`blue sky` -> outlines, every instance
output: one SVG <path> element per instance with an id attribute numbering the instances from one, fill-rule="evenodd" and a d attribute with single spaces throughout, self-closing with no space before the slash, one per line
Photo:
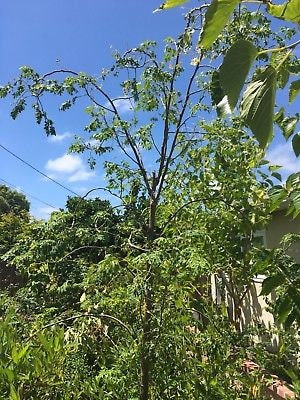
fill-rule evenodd
<path id="1" fill-rule="evenodd" d="M 174 35 L 180 32 L 183 25 L 182 15 L 193 5 L 198 3 L 192 0 L 186 7 L 153 14 L 152 11 L 159 6 L 161 0 L 149 0 L 145 1 L 131 0 L 124 1 L 118 0 L 101 1 L 97 0 L 72 0 L 67 1 L 55 0 L 29 0 L 25 2 L 11 0 L 1 2 L 0 7 L 1 22 L 0 27 L 0 84 L 4 84 L 17 75 L 19 66 L 28 65 L 43 73 L 56 68 L 69 68 L 94 74 L 111 64 L 114 49 L 125 50 L 147 40 L 156 40 L 160 42 L 167 36 Z M 78 194 L 83 194 L 93 187 L 105 185 L 102 170 L 91 171 L 83 157 L 79 155 L 67 155 L 67 149 L 75 134 L 80 134 L 79 128 L 82 124 L 83 115 L 77 112 L 65 113 L 52 112 L 52 116 L 56 122 L 58 136 L 47 139 L 42 127 L 36 125 L 31 112 L 25 112 L 15 122 L 9 117 L 10 105 L 8 101 L 0 101 L 0 144 L 31 164 L 39 170 L 57 180 Z M 7 182 L 25 193 L 31 203 L 31 212 L 38 217 L 45 217 L 52 208 L 27 195 L 32 195 L 54 207 L 63 207 L 67 197 L 70 193 L 46 179 L 0 148 L 0 184 Z M 289 172 L 299 169 L 299 163 L 295 161 L 289 146 L 276 140 L 270 152 L 270 157 L 276 164 L 285 163 Z M 126 113 L 126 105 L 120 105 Z"/>

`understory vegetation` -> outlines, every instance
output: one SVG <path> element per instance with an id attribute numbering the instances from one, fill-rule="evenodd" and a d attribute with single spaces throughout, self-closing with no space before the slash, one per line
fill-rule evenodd
<path id="1" fill-rule="evenodd" d="M 295 338 L 300 321 L 299 266 L 287 253 L 289 246 L 299 239 L 297 235 L 289 235 L 278 250 L 267 250 L 256 242 L 255 233 L 267 225 L 271 215 L 286 198 L 290 205 L 289 212 L 296 217 L 300 210 L 299 175 L 295 174 L 283 183 L 277 169 L 266 162 L 264 147 L 270 139 L 270 131 L 265 138 L 254 122 L 259 108 L 270 88 L 261 86 L 262 93 L 256 92 L 251 105 L 239 99 L 239 89 L 234 89 L 235 105 L 241 101 L 242 111 L 223 117 L 225 96 L 232 106 L 232 91 L 226 95 L 226 77 L 219 67 L 235 44 L 251 53 L 250 43 L 257 51 L 242 76 L 251 71 L 254 86 L 271 80 L 263 74 L 277 67 L 275 85 L 279 89 L 300 71 L 298 57 L 282 49 L 297 33 L 289 26 L 275 33 L 267 16 L 259 10 L 249 11 L 239 5 L 225 28 L 210 46 L 198 47 L 198 35 L 202 26 L 203 6 L 192 10 L 186 15 L 184 32 L 176 39 L 167 38 L 162 47 L 150 41 L 115 57 L 114 64 L 96 78 L 85 73 L 62 69 L 40 74 L 29 67 L 22 67 L 20 76 L 0 89 L 1 97 L 13 96 L 12 118 L 16 117 L 28 107 L 33 109 L 37 123 L 43 124 L 47 135 L 55 135 L 55 125 L 46 106 L 50 94 L 57 98 L 62 112 L 83 105 L 83 134 L 71 147 L 70 152 L 88 152 L 91 169 L 103 161 L 108 186 L 93 189 L 86 196 L 68 198 L 65 209 L 52 213 L 48 221 L 39 221 L 30 216 L 26 199 L 5 187 L 0 190 L 0 251 L 1 261 L 0 322 L 0 399 L 19 400 L 117 399 L 122 400 L 194 399 L 213 400 L 264 399 L 269 377 L 265 371 L 278 373 L 300 390 L 300 378 L 297 362 L 299 346 Z M 257 274 L 268 276 L 261 289 L 264 296 L 276 291 L 276 298 L 268 296 L 269 310 L 274 315 L 275 323 L 269 327 L 256 315 L 245 325 L 244 308 Z M 288 138 L 294 133 L 300 116 L 285 116 L 283 109 L 271 113 Z M 262 369 L 250 374 L 244 372 L 243 364 L 247 359 L 257 362 Z M 130 105 L 131 111 L 123 114 L 117 106 L 121 99 Z M 115 97 L 106 90 L 113 83 L 118 89 Z"/>

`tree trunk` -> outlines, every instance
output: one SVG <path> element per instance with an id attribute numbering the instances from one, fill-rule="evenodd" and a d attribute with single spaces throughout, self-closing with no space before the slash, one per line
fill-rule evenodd
<path id="1" fill-rule="evenodd" d="M 148 264 L 147 270 L 151 276 L 147 276 L 148 287 L 145 291 L 145 295 L 143 313 L 143 319 L 141 349 L 141 359 L 140 382 L 140 400 L 149 400 L 151 376 L 151 370 L 153 367 L 152 362 L 153 358 L 151 354 L 151 344 L 152 328 L 151 319 L 153 304 L 151 291 L 153 284 L 153 273 Z M 148 240 L 149 248 L 152 248 L 152 243 L 155 238 L 155 226 L 157 199 L 155 198 L 156 184 L 155 174 L 153 175 L 152 190 L 152 194 L 150 199 L 148 227 Z"/>
<path id="2" fill-rule="evenodd" d="M 140 400 L 148 400 L 149 398 L 150 379 L 151 363 L 150 345 L 151 341 L 151 314 L 152 302 L 149 291 L 147 291 L 145 300 L 144 305 L 144 315 L 142 339 L 141 358 L 140 384 Z"/>

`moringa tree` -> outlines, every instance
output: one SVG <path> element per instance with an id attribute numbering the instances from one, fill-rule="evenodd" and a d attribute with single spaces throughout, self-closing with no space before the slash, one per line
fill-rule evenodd
<path id="1" fill-rule="evenodd" d="M 84 129 L 86 134 L 72 145 L 71 151 L 91 153 L 90 164 L 94 166 L 98 156 L 102 156 L 108 184 L 103 190 L 117 199 L 115 206 L 123 209 L 123 218 L 117 226 L 124 239 L 119 254 L 114 249 L 107 252 L 103 260 L 92 261 L 83 279 L 83 292 L 79 302 L 85 317 L 98 321 L 90 336 L 80 343 L 89 355 L 98 386 L 97 397 L 153 399 L 188 398 L 239 398 L 240 385 L 235 385 L 225 394 L 222 384 L 216 385 L 215 376 L 228 387 L 237 372 L 236 366 L 246 354 L 237 350 L 239 333 L 228 334 L 230 330 L 220 315 L 214 314 L 207 282 L 203 277 L 215 273 L 231 274 L 235 301 L 242 301 L 244 294 L 241 290 L 255 272 L 254 254 L 241 252 L 240 240 L 242 236 L 252 237 L 253 232 L 266 218 L 266 183 L 257 182 L 257 169 L 262 162 L 263 153 L 244 131 L 238 118 L 228 119 L 227 123 L 211 122 L 215 117 L 211 99 L 216 103 L 216 96 L 220 97 L 216 67 L 219 59 L 241 36 L 261 49 L 269 36 L 277 42 L 284 41 L 290 31 L 272 37 L 267 19 L 258 12 L 254 14 L 241 9 L 211 49 L 196 50 L 197 35 L 202 23 L 199 8 L 187 13 L 185 29 L 178 39 L 166 38 L 164 49 L 159 49 L 154 42 L 147 42 L 121 55 L 116 52 L 114 65 L 97 77 L 76 71 L 60 69 L 41 75 L 29 67 L 22 67 L 20 77 L 0 89 L 1 96 L 13 95 L 15 102 L 11 117 L 16 118 L 28 105 L 32 105 L 37 123 L 43 123 L 47 135 L 55 135 L 54 124 L 46 110 L 45 102 L 49 93 L 64 99 L 59 108 L 65 111 L 82 101 L 90 120 Z M 213 336 L 221 343 L 227 331 L 226 349 L 218 350 L 210 345 Z M 118 82 L 118 93 L 115 97 L 107 91 L 111 81 Z M 233 355 L 231 365 L 220 364 L 220 360 L 228 353 Z M 128 112 L 123 114 L 121 104 L 126 104 Z M 71 321 L 81 320 L 82 314 L 74 317 Z M 195 311 L 201 316 L 197 322 L 194 317 Z"/>

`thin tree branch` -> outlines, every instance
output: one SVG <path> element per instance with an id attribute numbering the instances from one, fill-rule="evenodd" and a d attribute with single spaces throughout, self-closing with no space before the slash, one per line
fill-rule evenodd
<path id="1" fill-rule="evenodd" d="M 104 187 L 97 187 L 92 189 L 87 192 L 86 193 L 85 195 L 81 197 L 82 200 L 86 198 L 88 195 L 94 191 L 98 190 L 102 190 L 107 192 L 111 194 L 113 196 L 117 198 L 122 201 L 124 200 L 118 195 L 113 192 L 109 189 Z"/>
<path id="2" fill-rule="evenodd" d="M 181 53 L 181 50 L 177 48 L 177 53 L 173 70 L 169 92 L 166 103 L 166 109 L 165 113 L 166 113 L 164 125 L 163 138 L 160 154 L 161 154 L 160 164 L 158 169 L 157 178 L 158 182 L 162 180 L 162 177 L 164 169 L 165 164 L 168 145 L 169 131 L 169 115 L 172 97 L 174 89 L 174 85 L 177 69 L 178 64 L 179 66 L 179 61 Z M 159 195 L 157 198 L 158 199 Z"/>
<path id="3" fill-rule="evenodd" d="M 166 161 L 161 170 L 160 173 L 157 192 L 157 199 L 159 199 L 163 186 L 165 177 L 168 171 L 168 169 L 172 159 L 173 153 L 175 149 L 177 143 L 177 139 L 180 131 L 180 127 L 187 107 L 189 98 L 190 98 L 190 94 L 191 88 L 197 73 L 199 69 L 199 65 L 202 58 L 203 58 L 203 53 L 200 58 L 199 62 L 195 67 L 194 71 L 189 81 L 185 96 L 185 98 L 181 112 L 177 123 L 176 132 L 173 139 L 169 154 L 167 157 Z"/>
<path id="4" fill-rule="evenodd" d="M 92 318 L 98 320 L 102 318 L 107 319 L 109 319 L 115 322 L 121 326 L 133 337 L 135 336 L 133 331 L 123 322 L 119 319 L 111 315 L 102 313 L 98 315 L 99 316 L 93 314 L 87 313 L 83 313 L 75 316 L 70 317 L 60 320 L 52 322 L 43 326 L 39 331 L 32 335 L 31 336 L 31 337 L 35 335 L 40 331 L 48 328 L 53 326 L 66 324 L 68 322 L 73 321 L 79 318 L 87 318 L 85 317 Z"/>
<path id="5" fill-rule="evenodd" d="M 122 127 L 123 131 L 130 146 L 134 154 L 136 162 L 139 168 L 145 184 L 150 195 L 151 189 L 150 185 L 148 181 L 146 170 L 144 166 L 137 147 L 131 134 L 126 128 Z M 109 111 L 112 111 L 115 115 L 119 122 L 123 122 L 120 116 L 116 106 L 110 96 L 91 78 L 87 77 L 88 78 L 86 83 L 91 85 L 93 87 L 106 99 L 112 110 L 107 107 L 105 108 Z M 53 75 L 60 73 L 64 73 L 71 74 L 75 76 L 79 76 L 80 74 L 74 71 L 66 69 L 57 69 L 43 75 L 39 80 L 41 80 Z M 94 102 L 95 100 L 93 96 L 89 98 Z M 88 90 L 86 90 L 87 95 L 90 96 Z M 97 105 L 104 107 L 97 102 L 96 106 Z"/>
<path id="6" fill-rule="evenodd" d="M 73 250 L 65 255 L 56 262 L 60 262 L 62 261 L 69 256 L 80 251 L 80 250 L 91 249 L 95 249 L 102 250 L 103 252 L 103 247 L 91 245 L 85 245 L 87 246 L 82 246 Z"/>
<path id="7" fill-rule="evenodd" d="M 296 47 L 300 44 L 300 38 L 299 40 L 291 44 L 278 48 L 272 48 L 259 51 L 258 54 L 259 55 L 272 52 L 278 52 L 283 51 L 288 49 L 292 49 Z"/>
<path id="8" fill-rule="evenodd" d="M 130 233 L 130 237 L 128 239 L 128 245 L 134 249 L 135 249 L 144 253 L 147 252 L 151 251 L 149 250 L 151 249 L 146 249 L 139 246 L 131 242 L 132 233 L 131 235 Z"/>

